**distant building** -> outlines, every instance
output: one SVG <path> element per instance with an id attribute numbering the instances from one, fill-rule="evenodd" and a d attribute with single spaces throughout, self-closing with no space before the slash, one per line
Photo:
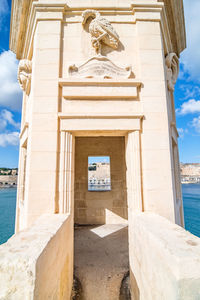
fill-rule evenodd
<path id="1" fill-rule="evenodd" d="M 181 182 L 184 183 L 200 183 L 200 164 L 198 163 L 184 163 L 186 164 L 181 163 L 180 165 L 181 173 Z"/>
<path id="2" fill-rule="evenodd" d="M 0 178 L 0 188 L 10 187 L 14 187 L 17 186 L 17 175 L 1 175 Z"/>
<path id="3" fill-rule="evenodd" d="M 13 175 L 17 175 L 17 169 L 12 169 L 11 174 Z"/>

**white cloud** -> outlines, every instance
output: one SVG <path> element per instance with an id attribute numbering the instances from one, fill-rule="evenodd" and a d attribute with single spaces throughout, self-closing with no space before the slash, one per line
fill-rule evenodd
<path id="1" fill-rule="evenodd" d="M 15 146 L 19 144 L 19 132 L 13 132 L 9 133 L 4 133 L 0 134 L 0 145 L 1 147 L 5 147 L 9 145 Z"/>
<path id="2" fill-rule="evenodd" d="M 20 128 L 20 123 L 14 121 L 13 116 L 13 114 L 9 111 L 5 109 L 3 109 L 0 114 L 0 123 L 4 123 L 5 125 L 9 124 L 13 126 L 18 129 Z"/>
<path id="3" fill-rule="evenodd" d="M 184 129 L 182 128 L 177 128 L 179 134 L 179 138 L 180 136 L 182 138 L 184 135 Z"/>
<path id="4" fill-rule="evenodd" d="M 20 127 L 20 123 L 16 122 L 15 121 L 13 118 L 13 114 L 9 111 L 5 109 L 4 108 L 1 112 L 0 110 L 0 147 L 5 147 L 9 145 L 14 145 L 12 146 L 18 145 L 19 141 L 19 132 L 17 131 L 12 131 L 8 130 L 7 126 L 10 125 L 14 127 L 15 129 L 19 129 Z"/>
<path id="5" fill-rule="evenodd" d="M 196 132 L 200 134 L 200 116 L 198 117 L 193 119 L 191 123 L 191 126 L 195 128 Z"/>
<path id="6" fill-rule="evenodd" d="M 184 95 L 184 97 L 180 99 L 182 100 L 193 99 L 199 97 L 200 97 L 200 87 L 196 85 L 192 84 L 183 84 L 185 85 L 181 85 L 180 88 L 182 91 Z"/>
<path id="7" fill-rule="evenodd" d="M 181 62 L 184 66 L 184 70 L 189 73 L 190 79 L 195 80 L 200 80 L 200 53 L 199 49 L 200 41 L 200 16 L 199 18 L 200 12 L 200 1 L 198 0 L 184 0 L 184 5 L 185 19 L 186 25 L 187 45 L 187 49 L 182 53 L 181 58 Z"/>
<path id="8" fill-rule="evenodd" d="M 21 109 L 22 97 L 22 93 L 17 80 L 17 74 L 18 62 L 16 58 L 15 59 L 15 54 L 13 53 L 9 50 L 10 51 L 4 51 L 0 56 L 0 106 L 8 107 L 9 108 L 15 110 L 19 110 Z"/>
<path id="9" fill-rule="evenodd" d="M 183 138 L 186 133 L 188 133 L 188 129 L 178 128 L 177 128 L 179 135 L 180 138 Z"/>
<path id="10" fill-rule="evenodd" d="M 176 112 L 181 115 L 189 114 L 192 113 L 196 113 L 200 112 L 200 100 L 191 99 L 188 101 L 183 103 L 180 108 L 177 109 Z"/>

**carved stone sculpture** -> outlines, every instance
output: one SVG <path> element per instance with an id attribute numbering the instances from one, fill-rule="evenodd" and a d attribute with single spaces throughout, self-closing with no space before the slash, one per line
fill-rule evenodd
<path id="1" fill-rule="evenodd" d="M 32 69 L 32 62 L 30 60 L 24 59 L 22 60 L 20 60 L 18 68 L 18 81 L 21 88 L 24 91 L 28 94 L 29 94 L 30 90 L 31 77 Z"/>
<path id="2" fill-rule="evenodd" d="M 167 84 L 168 88 L 170 91 L 174 91 L 174 87 L 178 77 L 179 69 L 179 60 L 176 54 L 175 53 L 171 53 L 166 56 L 165 64 L 166 63 L 167 80 Z"/>
<path id="3" fill-rule="evenodd" d="M 83 19 L 82 23 L 83 27 L 86 23 L 88 19 L 93 19 L 90 21 L 89 28 L 89 32 L 91 35 L 92 46 L 95 48 L 97 54 L 101 54 L 101 44 L 103 43 L 110 47 L 114 49 L 118 48 L 119 41 L 119 37 L 115 30 L 108 20 L 101 16 L 99 12 L 95 10 L 85 10 L 82 15 Z"/>
<path id="4" fill-rule="evenodd" d="M 131 66 L 127 66 L 126 68 L 122 68 L 115 65 L 112 61 L 105 57 L 100 55 L 99 55 L 89 59 L 89 60 L 82 65 L 78 67 L 75 65 L 71 65 L 69 68 L 69 75 L 72 76 L 80 78 L 96 78 L 107 79 L 116 78 L 127 79 L 131 77 L 134 77 Z"/>
<path id="5" fill-rule="evenodd" d="M 68 70 L 69 76 L 73 76 L 79 78 L 98 78 L 105 79 L 118 78 L 125 79 L 129 78 L 134 77 L 131 66 L 124 67 L 119 67 L 106 57 L 101 55 L 102 44 L 105 44 L 113 49 L 117 49 L 119 44 L 119 37 L 115 30 L 108 20 L 101 16 L 99 12 L 95 10 L 88 10 L 90 9 L 84 11 L 82 15 L 83 19 L 82 23 L 83 27 L 88 22 L 89 27 L 88 27 L 91 37 L 92 45 L 95 49 L 97 55 L 89 59 L 83 64 L 79 67 L 75 65 L 70 65 Z"/>

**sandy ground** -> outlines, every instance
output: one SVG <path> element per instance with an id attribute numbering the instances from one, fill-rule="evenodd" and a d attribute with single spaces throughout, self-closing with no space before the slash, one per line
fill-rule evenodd
<path id="1" fill-rule="evenodd" d="M 128 270 L 128 227 L 124 224 L 116 224 L 112 225 L 106 224 L 107 225 L 91 226 L 83 226 L 75 227 L 75 275 L 79 280 L 82 286 L 82 296 L 77 299 L 86 300 L 115 300 L 119 299 L 120 288 L 123 277 Z"/>

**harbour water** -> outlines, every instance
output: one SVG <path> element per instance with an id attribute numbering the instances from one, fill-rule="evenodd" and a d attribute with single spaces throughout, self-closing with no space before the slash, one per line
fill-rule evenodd
<path id="1" fill-rule="evenodd" d="M 193 234 L 199 237 L 200 237 L 200 184 L 182 184 L 183 202 L 184 208 L 185 228 Z"/>
<path id="2" fill-rule="evenodd" d="M 196 236 L 200 237 L 200 184 L 183 184 L 182 186 L 185 221 L 185 228 Z M 16 188 L 7 188 L 5 189 L 0 189 L 0 244 L 4 243 L 13 235 L 14 231 L 15 216 L 16 200 Z"/>
<path id="3" fill-rule="evenodd" d="M 0 189 L 0 244 L 4 243 L 13 235 L 14 231 L 16 202 L 16 195 L 17 189 L 15 188 L 4 188 Z"/>

